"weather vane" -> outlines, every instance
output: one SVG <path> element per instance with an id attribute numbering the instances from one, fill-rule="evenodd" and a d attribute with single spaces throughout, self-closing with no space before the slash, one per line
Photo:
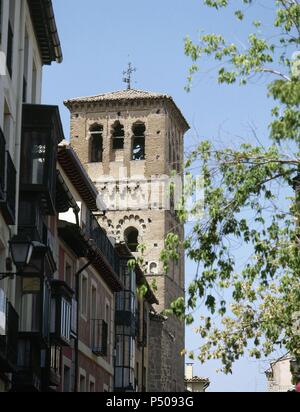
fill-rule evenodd
<path id="1" fill-rule="evenodd" d="M 123 82 L 127 84 L 127 88 L 128 90 L 132 88 L 131 87 L 132 74 L 138 70 L 132 66 L 131 62 L 129 62 L 128 65 L 128 69 L 124 71 L 123 70 L 124 79 L 123 77 Z"/>

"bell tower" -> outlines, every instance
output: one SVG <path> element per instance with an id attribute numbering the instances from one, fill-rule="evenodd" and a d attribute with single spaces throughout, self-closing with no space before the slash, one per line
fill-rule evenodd
<path id="1" fill-rule="evenodd" d="M 169 307 L 172 301 L 184 295 L 184 252 L 177 263 L 171 263 L 168 273 L 164 273 L 160 257 L 166 235 L 170 232 L 176 232 L 182 240 L 185 230 L 176 217 L 172 195 L 168 196 L 169 180 L 175 171 L 179 179 L 182 175 L 184 135 L 190 127 L 171 96 L 128 88 L 127 90 L 87 97 L 77 98 L 65 101 L 71 113 L 71 144 L 101 195 L 107 209 L 105 216 L 99 217 L 99 222 L 108 235 L 120 242 L 126 242 L 133 254 L 137 255 L 141 253 L 141 244 L 145 248 L 143 254 L 146 274 L 150 285 L 153 279 L 157 286 L 156 296 L 160 304 L 153 309 L 158 313 Z M 173 392 L 184 391 L 184 358 L 180 353 L 185 348 L 184 335 L 184 324 L 174 317 L 165 318 L 154 313 L 151 317 L 149 336 L 149 369 L 147 373 L 149 391 L 160 391 Z"/>

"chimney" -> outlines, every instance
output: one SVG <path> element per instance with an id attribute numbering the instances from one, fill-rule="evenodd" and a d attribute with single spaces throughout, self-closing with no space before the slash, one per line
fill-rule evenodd
<path id="1" fill-rule="evenodd" d="M 186 375 L 186 379 L 192 379 L 193 377 L 193 363 L 187 363 L 186 365 L 186 369 L 185 373 Z"/>

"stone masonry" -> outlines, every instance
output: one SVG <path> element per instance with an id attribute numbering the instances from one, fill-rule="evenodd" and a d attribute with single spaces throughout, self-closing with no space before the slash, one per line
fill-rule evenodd
<path id="1" fill-rule="evenodd" d="M 183 137 L 189 126 L 171 97 L 166 95 L 129 89 L 123 91 L 88 97 L 72 99 L 64 102 L 71 112 L 71 144 L 98 190 L 107 208 L 105 216 L 99 213 L 99 222 L 109 236 L 120 242 L 127 241 L 126 234 L 134 229 L 138 231 L 137 244 L 145 244 L 144 258 L 146 262 L 148 282 L 156 281 L 159 305 L 153 309 L 158 313 L 169 307 L 172 301 L 184 295 L 184 253 L 177 264 L 172 262 L 168 273 L 164 275 L 159 253 L 163 250 L 165 235 L 171 231 L 176 232 L 182 240 L 184 233 L 184 229 L 177 219 L 174 210 L 174 202 L 171 195 L 170 208 L 166 203 L 165 193 L 169 184 L 168 179 L 175 170 L 180 177 L 183 160 Z M 184 324 L 172 317 L 165 319 L 160 316 L 152 316 L 149 333 L 149 347 L 148 384 L 149 391 L 162 391 L 171 392 L 184 390 L 184 357 L 179 353 L 185 348 L 184 335 Z M 93 136 L 96 132 L 98 140 L 96 148 L 99 152 L 99 160 L 95 161 Z M 134 149 L 145 153 L 138 159 L 134 159 Z M 143 131 L 136 139 L 136 127 Z M 114 141 L 116 130 L 119 130 L 118 140 Z"/>

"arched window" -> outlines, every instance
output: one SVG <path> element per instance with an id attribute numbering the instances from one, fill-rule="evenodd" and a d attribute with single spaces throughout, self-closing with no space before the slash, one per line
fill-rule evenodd
<path id="1" fill-rule="evenodd" d="M 103 126 L 99 125 L 95 125 L 90 128 L 90 162 L 94 163 L 98 162 L 102 162 L 103 148 L 103 139 L 102 134 L 103 130 Z"/>
<path id="2" fill-rule="evenodd" d="M 139 233 L 137 229 L 133 227 L 130 227 L 126 229 L 124 235 L 125 241 L 127 245 L 131 252 L 136 252 L 138 247 L 138 239 Z"/>
<path id="3" fill-rule="evenodd" d="M 132 155 L 132 160 L 144 160 L 145 158 L 145 133 L 146 129 L 145 124 L 141 122 L 138 122 L 134 124 L 132 128 L 133 132 Z"/>
<path id="4" fill-rule="evenodd" d="M 112 137 L 113 141 L 112 142 L 112 146 L 113 150 L 119 150 L 124 148 L 124 136 L 125 138 L 124 126 L 118 121 L 116 121 L 113 126 L 112 131 Z"/>
<path id="5" fill-rule="evenodd" d="M 149 266 L 149 270 L 150 274 L 156 274 L 158 273 L 157 269 L 158 271 L 158 267 L 157 263 L 153 262 L 151 262 Z"/>

